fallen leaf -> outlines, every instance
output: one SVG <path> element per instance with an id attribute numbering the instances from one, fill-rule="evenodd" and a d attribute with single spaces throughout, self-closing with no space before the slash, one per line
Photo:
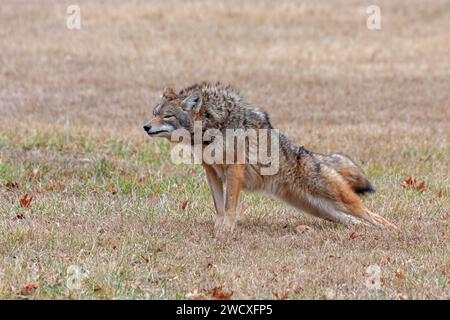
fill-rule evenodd
<path id="1" fill-rule="evenodd" d="M 402 271 L 401 270 L 397 270 L 395 273 L 395 275 L 399 280 L 403 280 L 404 279 L 404 275 Z"/>
<path id="2" fill-rule="evenodd" d="M 21 290 L 19 294 L 22 296 L 27 296 L 31 295 L 36 291 L 37 287 L 37 285 L 33 283 L 30 283 L 21 289 Z"/>
<path id="3" fill-rule="evenodd" d="M 114 184 L 112 183 L 110 183 L 108 187 L 109 190 L 112 195 L 116 195 L 118 192 L 118 191 Z"/>
<path id="4" fill-rule="evenodd" d="M 20 206 L 25 208 L 29 208 L 31 206 L 31 202 L 33 198 L 34 197 L 27 195 L 29 194 L 25 194 L 25 196 L 21 199 L 20 200 Z"/>
<path id="5" fill-rule="evenodd" d="M 360 236 L 358 233 L 354 232 L 352 232 L 349 237 L 350 241 L 351 240 L 355 239 Z"/>
<path id="6" fill-rule="evenodd" d="M 25 215 L 23 213 L 19 213 L 16 215 L 16 219 L 21 220 L 25 219 Z"/>
<path id="7" fill-rule="evenodd" d="M 212 289 L 210 295 L 211 293 L 212 298 L 216 300 L 230 300 L 233 294 L 233 292 L 229 293 L 224 292 L 222 286 L 220 286 Z"/>
<path id="8" fill-rule="evenodd" d="M 426 185 L 425 181 L 418 183 L 415 178 L 409 177 L 402 182 L 402 187 L 405 188 L 414 188 L 416 191 L 421 192 L 422 192 L 427 189 L 427 185 Z"/>
<path id="9" fill-rule="evenodd" d="M 52 191 L 50 192 L 57 191 L 61 191 L 65 189 L 66 188 L 66 184 L 65 182 L 63 183 L 59 182 L 57 183 L 51 182 L 51 184 L 47 187 L 44 189 L 47 191 Z"/>
<path id="10" fill-rule="evenodd" d="M 274 293 L 275 300 L 287 300 L 288 298 L 289 292 L 287 291 L 282 294 L 276 293 Z"/>
<path id="11" fill-rule="evenodd" d="M 186 211 L 188 207 L 189 201 L 190 200 L 187 200 L 183 201 L 180 207 L 182 211 Z"/>
<path id="12" fill-rule="evenodd" d="M 312 229 L 310 228 L 312 227 L 305 225 L 299 225 L 295 227 L 295 230 L 298 234 L 302 234 Z"/>
<path id="13" fill-rule="evenodd" d="M 416 190 L 419 192 L 422 192 L 427 189 L 427 187 L 425 181 L 423 181 L 416 186 Z"/>
<path id="14" fill-rule="evenodd" d="M 402 187 L 407 188 L 412 187 L 410 186 L 415 186 L 416 182 L 416 180 L 414 178 L 410 177 L 406 178 L 402 183 Z"/>
<path id="15" fill-rule="evenodd" d="M 6 188 L 10 190 L 17 189 L 19 188 L 17 187 L 19 187 L 17 182 L 12 182 L 8 181 L 5 185 Z"/>

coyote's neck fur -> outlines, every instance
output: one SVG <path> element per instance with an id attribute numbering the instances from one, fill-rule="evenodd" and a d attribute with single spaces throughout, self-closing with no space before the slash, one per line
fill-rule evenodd
<path id="1" fill-rule="evenodd" d="M 219 83 L 213 84 L 204 82 L 190 86 L 183 89 L 178 93 L 178 98 L 186 99 L 196 92 L 201 92 L 202 98 L 202 105 L 195 119 L 204 123 L 204 130 L 212 128 L 220 130 L 233 129 L 242 129 L 246 130 L 251 129 L 273 129 L 268 112 L 261 111 L 245 102 L 240 93 L 229 86 L 225 86 Z M 295 146 L 289 139 L 282 134 L 278 132 L 279 138 L 281 155 L 287 158 L 291 158 L 295 159 L 302 155 L 306 150 L 302 147 Z"/>

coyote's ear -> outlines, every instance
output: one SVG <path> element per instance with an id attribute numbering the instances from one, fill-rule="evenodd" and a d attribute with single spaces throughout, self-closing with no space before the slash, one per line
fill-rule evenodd
<path id="1" fill-rule="evenodd" d="M 171 99 L 176 97 L 177 96 L 175 90 L 173 88 L 167 87 L 166 87 L 163 92 L 163 93 L 162 97 L 166 99 Z"/>
<path id="2" fill-rule="evenodd" d="M 202 104 L 202 97 L 201 93 L 197 91 L 192 94 L 183 101 L 185 108 L 185 110 L 190 111 L 198 112 Z"/>

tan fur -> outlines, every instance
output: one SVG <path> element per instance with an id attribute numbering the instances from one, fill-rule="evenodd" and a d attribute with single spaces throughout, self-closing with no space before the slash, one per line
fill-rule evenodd
<path id="1" fill-rule="evenodd" d="M 319 154 L 294 145 L 283 135 L 279 134 L 280 144 L 279 148 L 280 160 L 280 169 L 275 175 L 261 175 L 262 164 L 203 164 L 212 194 L 217 214 L 215 228 L 217 237 L 229 234 L 234 230 L 237 219 L 237 206 L 241 189 L 268 193 L 274 195 L 301 210 L 323 219 L 346 224 L 360 223 L 360 219 L 378 227 L 397 228 L 393 224 L 365 207 L 357 193 L 370 192 L 374 191 L 361 168 L 348 157 L 338 154 Z M 170 130 L 162 132 L 158 128 L 188 129 L 192 133 L 194 120 L 202 120 L 204 130 L 211 128 L 219 129 L 224 133 L 226 129 L 272 129 L 268 114 L 249 107 L 236 92 L 227 87 L 202 83 L 185 88 L 177 94 L 171 89 L 166 89 L 161 100 L 155 108 L 154 117 L 148 124 L 157 127 L 152 135 L 170 138 Z"/>
<path id="2" fill-rule="evenodd" d="M 368 192 L 375 192 L 375 190 L 367 179 L 365 175 L 363 170 L 352 160 L 348 157 L 340 154 L 320 154 L 316 153 L 315 156 L 317 158 L 323 163 L 331 167 L 339 173 L 349 184 L 353 190 L 357 193 L 362 194 Z"/>

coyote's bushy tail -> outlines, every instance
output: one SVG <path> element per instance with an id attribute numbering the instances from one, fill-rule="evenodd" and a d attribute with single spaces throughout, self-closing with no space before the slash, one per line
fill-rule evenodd
<path id="1" fill-rule="evenodd" d="M 363 170 L 352 160 L 348 157 L 340 154 L 315 154 L 316 157 L 323 163 L 334 169 L 336 171 L 346 180 L 351 187 L 357 194 L 362 195 L 366 193 L 374 193 L 375 189 L 372 185 L 368 180 Z"/>

